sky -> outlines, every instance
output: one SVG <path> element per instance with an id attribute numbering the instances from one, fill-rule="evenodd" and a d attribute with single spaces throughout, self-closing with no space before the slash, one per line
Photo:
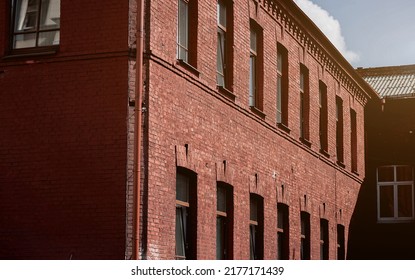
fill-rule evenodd
<path id="1" fill-rule="evenodd" d="M 374 67 L 415 64 L 415 0 L 294 0 L 299 7 L 307 14 L 331 41 L 349 62 L 354 67 Z"/>

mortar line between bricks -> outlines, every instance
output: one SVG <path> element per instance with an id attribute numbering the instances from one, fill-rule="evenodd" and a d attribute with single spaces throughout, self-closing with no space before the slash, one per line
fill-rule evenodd
<path id="1" fill-rule="evenodd" d="M 219 93 L 200 81 L 196 78 L 182 70 L 178 67 L 175 67 L 174 63 L 170 63 L 164 59 L 152 53 L 144 53 L 144 58 L 152 61 L 172 72 L 179 75 L 183 78 L 190 82 L 204 91 L 208 93 L 213 97 L 216 98 L 225 103 L 256 122 L 261 125 L 265 128 L 272 131 L 277 135 L 283 138 L 322 161 L 360 184 L 364 182 L 351 172 L 348 171 L 341 168 L 335 163 L 330 161 L 323 155 L 317 152 L 306 147 L 301 142 L 296 140 L 285 133 L 282 132 L 268 123 L 264 121 L 246 109 L 245 109 L 233 102 L 224 97 Z"/>

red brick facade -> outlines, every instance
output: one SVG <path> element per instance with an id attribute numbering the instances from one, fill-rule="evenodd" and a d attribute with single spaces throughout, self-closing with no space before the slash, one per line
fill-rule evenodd
<path id="1" fill-rule="evenodd" d="M 0 258 L 6 259 L 123 259 L 125 248 L 125 198 L 126 182 L 127 132 L 126 122 L 128 99 L 127 91 L 128 65 L 128 5 L 126 1 L 109 0 L 101 1 L 62 1 L 61 2 L 61 38 L 58 53 L 47 56 L 36 56 L 10 57 L 8 46 L 10 19 L 8 1 L 0 1 L 0 132 Z"/>
<path id="2" fill-rule="evenodd" d="M 233 258 L 238 259 L 250 259 L 249 222 L 250 193 L 259 194 L 264 200 L 264 259 L 275 259 L 277 252 L 277 201 L 289 206 L 289 258 L 300 259 L 300 211 L 310 213 L 311 229 L 311 259 L 320 259 L 320 218 L 328 219 L 329 225 L 329 258 L 337 259 L 337 224 L 344 226 L 347 238 L 349 223 L 364 175 L 364 108 L 370 89 L 320 32 L 291 1 L 234 1 L 233 10 L 233 81 L 231 98 L 219 92 L 216 83 L 216 1 L 198 1 L 198 20 L 196 72 L 190 71 L 177 61 L 176 51 L 178 2 L 174 1 L 151 2 L 149 9 L 152 13 L 146 29 L 147 109 L 145 113 L 148 151 L 147 162 L 148 177 L 144 187 L 148 204 L 143 215 L 147 217 L 143 232 L 142 257 L 150 259 L 175 259 L 175 235 L 176 167 L 182 167 L 197 173 L 197 259 L 214 259 L 216 252 L 216 185 L 220 180 L 233 186 L 234 213 L 233 236 Z M 262 113 L 249 107 L 249 78 L 250 20 L 256 22 L 263 31 L 263 82 Z M 276 71 L 278 42 L 288 50 L 289 95 L 288 106 L 288 131 L 276 126 Z M 299 82 L 300 63 L 309 68 L 310 92 L 310 147 L 299 139 Z M 328 104 L 328 157 L 319 151 L 319 80 L 327 86 Z M 336 151 L 336 95 L 343 99 L 344 166 L 337 164 Z M 357 172 L 351 172 L 351 131 L 350 108 L 357 113 Z"/>
<path id="3" fill-rule="evenodd" d="M 328 258 L 337 259 L 337 225 L 344 227 L 345 237 L 343 246 L 346 250 L 349 224 L 364 175 L 364 108 L 371 90 L 334 47 L 292 1 L 232 1 L 232 19 L 227 40 L 231 42 L 230 81 L 226 91 L 217 88 L 217 1 L 201 0 L 192 9 L 191 68 L 177 59 L 178 0 L 145 1 L 144 50 L 143 77 L 136 77 L 136 63 L 137 1 L 61 1 L 60 49 L 53 55 L 12 57 L 9 51 L 9 1 L 0 2 L 0 39 L 0 146 L 0 258 L 76 259 L 174 259 L 176 255 L 176 198 L 177 170 L 186 170 L 195 175 L 193 200 L 195 223 L 193 244 L 197 259 L 216 259 L 217 183 L 222 182 L 232 186 L 232 258 L 250 259 L 250 195 L 257 194 L 263 205 L 260 223 L 263 227 L 262 259 L 277 258 L 277 202 L 289 206 L 288 258 L 299 259 L 301 254 L 301 211 L 310 215 L 310 259 L 320 259 L 320 220 L 328 221 Z M 261 33 L 258 104 L 253 108 L 249 106 L 250 24 Z M 287 98 L 283 125 L 277 125 L 277 46 L 287 49 Z M 309 113 L 306 142 L 300 137 L 300 68 L 309 69 Z M 320 152 L 320 122 L 319 89 L 322 83 L 327 87 L 327 151 Z M 344 161 L 338 162 L 336 151 L 336 96 L 342 100 Z M 134 194 L 135 141 L 139 141 L 141 148 L 139 172 L 139 201 Z M 356 169 L 352 168 L 352 123 L 350 109 L 356 113 Z M 143 82 L 143 101 L 138 98 L 137 85 Z M 141 105 L 142 126 L 134 125 Z M 139 209 L 138 226 L 134 222 L 134 209 Z M 136 233 L 139 237 L 137 256 L 134 247 Z M 141 129 L 143 139 L 137 139 L 137 126 Z"/>

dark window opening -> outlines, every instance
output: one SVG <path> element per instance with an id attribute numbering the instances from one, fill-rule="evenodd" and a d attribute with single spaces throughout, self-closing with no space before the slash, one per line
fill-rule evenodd
<path id="1" fill-rule="evenodd" d="M 288 260 L 289 258 L 289 209 L 287 205 L 286 204 L 278 203 L 277 206 L 277 259 L 282 260 Z"/>
<path id="2" fill-rule="evenodd" d="M 197 223 L 196 216 L 197 202 L 196 198 L 197 192 L 197 178 L 196 174 L 188 170 L 181 168 L 177 168 L 176 179 L 176 224 L 175 228 L 176 252 L 176 259 L 196 259 L 196 235 Z"/>
<path id="3" fill-rule="evenodd" d="M 250 260 L 262 260 L 264 257 L 264 244 L 263 240 L 264 240 L 263 232 L 264 228 L 263 223 L 263 198 L 255 194 L 250 194 L 250 221 L 249 225 L 250 235 Z"/>
<path id="4" fill-rule="evenodd" d="M 217 208 L 216 249 L 216 256 L 218 260 L 222 260 L 233 259 L 233 199 L 232 186 L 218 181 L 217 188 Z"/>

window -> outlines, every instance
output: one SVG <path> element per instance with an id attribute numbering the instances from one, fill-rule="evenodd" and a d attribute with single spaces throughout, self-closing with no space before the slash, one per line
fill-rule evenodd
<path id="1" fill-rule="evenodd" d="M 328 155 L 327 150 L 328 152 L 328 118 L 327 97 L 327 89 L 326 85 L 322 82 L 320 80 L 319 87 L 319 124 L 320 146 L 320 150 L 323 154 Z"/>
<path id="2" fill-rule="evenodd" d="M 60 0 L 14 0 L 12 3 L 13 20 L 12 39 L 12 49 L 25 49 L 47 47 L 59 45 L 60 35 Z"/>
<path id="3" fill-rule="evenodd" d="M 328 260 L 329 258 L 329 231 L 328 220 L 324 219 L 320 219 L 320 259 L 323 260 Z"/>
<path id="4" fill-rule="evenodd" d="M 282 260 L 288 260 L 289 258 L 289 217 L 288 206 L 284 204 L 278 202 L 277 207 L 277 259 Z"/>
<path id="5" fill-rule="evenodd" d="M 233 258 L 233 205 L 233 201 L 232 188 L 231 186 L 221 182 L 217 183 L 217 207 L 216 248 L 216 255 L 218 260 L 224 260 Z"/>
<path id="6" fill-rule="evenodd" d="M 300 256 L 302 260 L 306 260 L 310 259 L 310 215 L 306 212 L 302 211 L 300 216 L 301 220 L 301 240 L 300 247 L 301 245 L 300 252 Z"/>
<path id="7" fill-rule="evenodd" d="M 176 226 L 175 230 L 176 248 L 176 259 L 196 259 L 196 207 L 196 174 L 190 171 L 180 168 L 178 168 L 176 175 Z"/>
<path id="8" fill-rule="evenodd" d="M 250 260 L 259 260 L 263 259 L 263 246 L 264 248 L 263 239 L 263 198 L 254 194 L 250 194 L 250 222 L 249 226 L 250 232 Z"/>
<path id="9" fill-rule="evenodd" d="M 344 156 L 343 135 L 343 102 L 341 98 L 337 96 L 336 97 L 336 146 L 337 162 L 341 165 L 345 165 L 343 164 L 344 160 Z"/>
<path id="10" fill-rule="evenodd" d="M 225 0 L 218 0 L 217 7 L 217 72 L 217 86 L 228 89 L 232 89 L 232 74 L 233 54 L 231 48 L 232 44 L 232 29 L 233 25 L 232 2 Z"/>
<path id="11" fill-rule="evenodd" d="M 377 169 L 377 181 L 378 221 L 386 222 L 403 221 L 409 221 L 414 219 L 414 208 L 413 203 L 414 199 L 413 188 L 413 169 L 411 166 L 399 165 L 394 165 L 390 166 L 382 166 Z"/>
<path id="12" fill-rule="evenodd" d="M 357 172 L 358 171 L 357 160 L 357 126 L 356 113 L 355 111 L 351 109 L 350 111 L 351 123 L 351 168 L 353 172 Z"/>
<path id="13" fill-rule="evenodd" d="M 249 79 L 249 106 L 262 110 L 262 70 L 263 64 L 262 49 L 262 31 L 258 25 L 255 22 L 251 21 L 250 32 L 250 56 Z"/>
<path id="14" fill-rule="evenodd" d="M 300 68 L 300 138 L 304 140 L 309 140 L 309 72 L 307 68 L 303 65 L 301 65 Z"/>
<path id="15" fill-rule="evenodd" d="M 288 53 L 287 49 L 280 44 L 278 44 L 277 47 L 277 119 L 277 123 L 282 124 L 288 128 Z"/>
<path id="16" fill-rule="evenodd" d="M 337 259 L 340 260 L 344 260 L 345 258 L 345 229 L 343 225 L 339 224 L 337 226 Z"/>
<path id="17" fill-rule="evenodd" d="M 181 61 L 194 67 L 196 67 L 197 41 L 197 1 L 193 0 L 179 0 L 178 5 L 178 21 L 177 44 L 177 58 Z"/>

